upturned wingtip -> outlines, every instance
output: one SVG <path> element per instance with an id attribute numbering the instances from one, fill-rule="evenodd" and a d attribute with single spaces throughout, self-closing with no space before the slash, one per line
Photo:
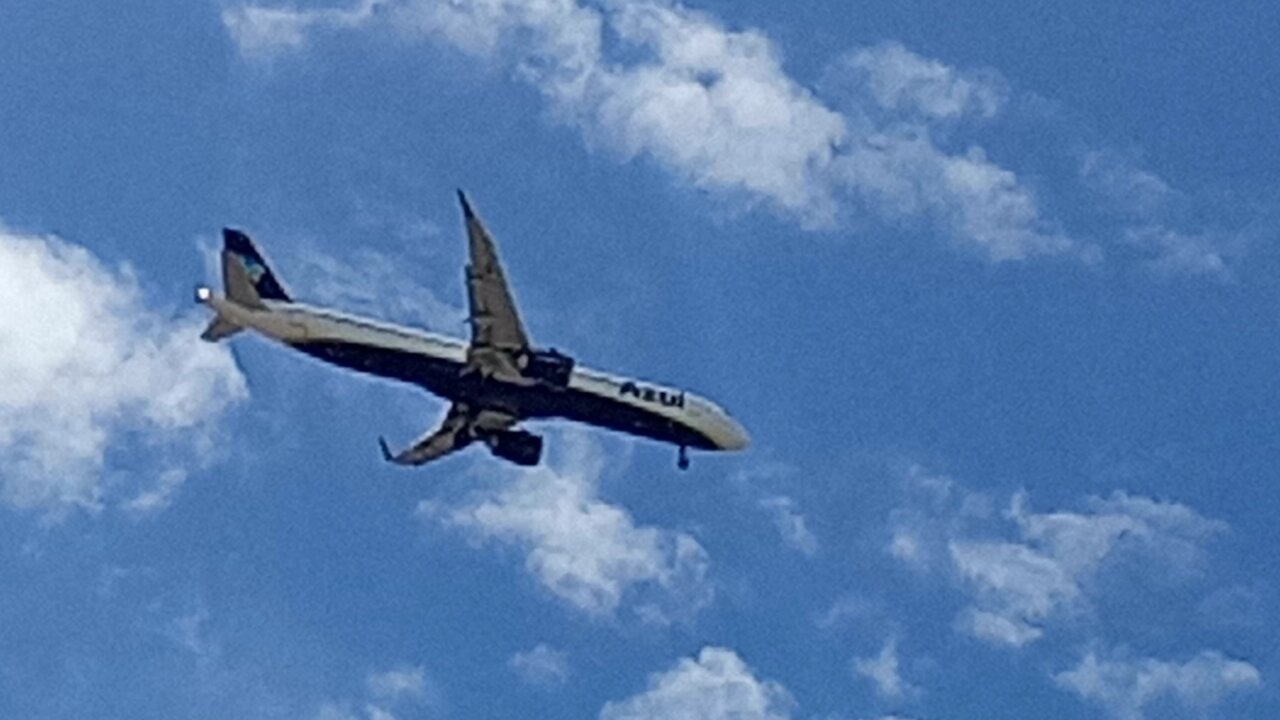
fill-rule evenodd
<path id="1" fill-rule="evenodd" d="M 395 458 L 386 441 L 381 435 L 378 439 L 380 449 L 384 460 L 388 462 L 394 462 Z"/>
<path id="2" fill-rule="evenodd" d="M 458 198 L 466 218 L 470 219 L 475 217 L 474 213 L 465 194 L 462 189 L 457 189 Z"/>

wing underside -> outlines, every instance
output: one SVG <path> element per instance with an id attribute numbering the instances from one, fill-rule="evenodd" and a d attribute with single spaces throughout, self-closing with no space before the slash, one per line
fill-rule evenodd
<path id="1" fill-rule="evenodd" d="M 514 426 L 519 420 L 511 414 L 489 409 L 474 410 L 463 404 L 455 403 L 449 409 L 444 419 L 438 428 L 424 436 L 408 448 L 397 454 L 393 454 L 383 439 L 379 438 L 384 457 L 387 461 L 405 465 L 421 465 L 462 449 L 476 441 L 506 430 Z"/>
<path id="2" fill-rule="evenodd" d="M 530 352 L 530 343 L 507 282 L 492 238 L 464 195 L 459 191 L 468 237 L 469 260 L 465 275 L 468 295 L 471 338 L 463 374 L 478 376 L 483 383 L 493 379 L 522 386 L 533 383 L 522 371 Z M 384 457 L 389 461 L 406 465 L 421 465 L 461 449 L 479 440 L 487 443 L 495 454 L 525 465 L 530 458 L 534 463 L 541 452 L 541 439 L 513 428 L 522 419 L 513 408 L 486 406 L 472 398 L 465 402 L 454 402 L 440 426 L 400 453 L 394 455 L 381 440 Z"/>
<path id="3" fill-rule="evenodd" d="M 468 353 L 468 367 L 488 377 L 498 377 L 511 381 L 518 381 L 522 376 L 517 358 L 531 346 L 519 315 L 491 236 L 472 209 L 465 196 L 459 192 L 467 229 L 470 261 L 466 269 L 466 280 L 470 312 L 471 344 Z"/>

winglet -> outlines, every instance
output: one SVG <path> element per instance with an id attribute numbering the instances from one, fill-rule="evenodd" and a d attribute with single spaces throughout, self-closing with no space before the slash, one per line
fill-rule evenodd
<path id="1" fill-rule="evenodd" d="M 474 219 L 475 215 L 464 193 L 460 188 L 457 192 L 465 217 L 469 220 Z"/>
<path id="2" fill-rule="evenodd" d="M 388 462 L 395 462 L 395 457 L 392 453 L 387 443 L 383 437 L 379 435 L 378 441 L 384 460 Z"/>

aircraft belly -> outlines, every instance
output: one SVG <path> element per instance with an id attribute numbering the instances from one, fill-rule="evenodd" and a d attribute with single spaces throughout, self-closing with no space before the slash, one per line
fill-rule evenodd
<path id="1" fill-rule="evenodd" d="M 346 342 L 326 341 L 291 342 L 292 347 L 313 357 L 355 371 L 410 383 L 420 386 L 439 396 L 452 400 L 459 394 L 458 377 L 462 368 L 461 364 L 451 360 L 405 350 Z"/>

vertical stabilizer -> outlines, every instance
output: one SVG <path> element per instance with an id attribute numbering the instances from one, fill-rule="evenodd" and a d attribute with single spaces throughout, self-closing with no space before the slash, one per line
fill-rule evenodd
<path id="1" fill-rule="evenodd" d="M 240 301 L 231 294 L 230 279 L 228 275 L 228 268 L 236 263 L 229 262 L 228 255 L 234 256 L 245 273 L 247 281 L 252 287 L 256 296 L 263 299 L 289 302 L 290 298 L 253 243 L 246 234 L 238 230 L 227 228 L 223 230 L 224 246 L 223 258 L 224 280 L 228 282 L 227 293 L 229 298 Z"/>
<path id="2" fill-rule="evenodd" d="M 246 233 L 226 227 L 223 231 L 224 247 L 221 256 L 225 298 L 240 306 L 256 310 L 268 309 L 263 299 L 288 302 L 290 298 Z M 216 341 L 234 334 L 243 328 L 235 320 L 220 314 L 213 319 L 201 336 L 206 341 Z M 206 288 L 197 288 L 196 301 L 209 305 L 217 311 L 218 305 L 211 301 L 211 292 Z"/>
<path id="3" fill-rule="evenodd" d="M 242 306 L 260 310 L 266 308 L 253 277 L 253 274 L 241 256 L 228 250 L 224 250 L 222 256 L 224 287 L 225 294 L 228 299 Z"/>

